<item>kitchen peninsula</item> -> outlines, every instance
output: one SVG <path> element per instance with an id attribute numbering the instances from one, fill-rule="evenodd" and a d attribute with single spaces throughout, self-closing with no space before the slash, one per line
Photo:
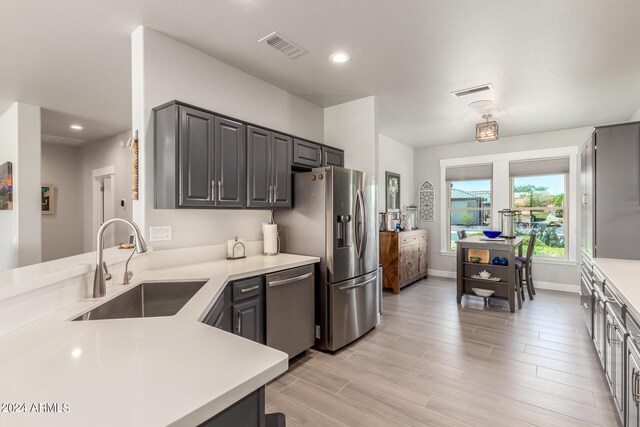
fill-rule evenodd
<path id="1" fill-rule="evenodd" d="M 190 280 L 199 279 L 208 281 L 175 316 L 161 317 L 81 321 L 71 320 L 131 289 L 131 285 L 115 285 L 108 288 L 106 297 L 100 299 L 86 298 L 27 325 L 0 336 L 1 402 L 26 403 L 27 412 L 3 413 L 3 420 L 11 424 L 60 426 L 75 425 L 109 426 L 118 425 L 197 425 L 213 418 L 248 395 L 261 391 L 264 385 L 286 371 L 288 366 L 287 354 L 201 323 L 229 281 L 316 263 L 318 258 L 282 254 L 276 257 L 252 256 L 236 261 L 213 261 L 144 271 L 136 274 L 135 284 L 142 281 Z M 67 411 L 59 413 L 29 413 L 29 407 L 33 402 L 65 404 Z"/>

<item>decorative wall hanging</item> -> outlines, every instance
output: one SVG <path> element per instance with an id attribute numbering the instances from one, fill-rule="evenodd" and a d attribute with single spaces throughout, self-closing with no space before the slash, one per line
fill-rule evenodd
<path id="1" fill-rule="evenodd" d="M 385 176 L 385 185 L 386 207 L 386 212 L 392 211 L 396 211 L 400 209 L 400 175 L 392 172 L 386 171 Z"/>
<path id="2" fill-rule="evenodd" d="M 55 212 L 55 186 L 48 184 L 41 184 L 41 205 L 42 215 L 53 215 Z"/>
<path id="3" fill-rule="evenodd" d="M 129 140 L 127 145 L 132 151 L 132 200 L 139 200 L 138 185 L 138 136 L 138 131 L 136 130 L 133 135 Z"/>
<path id="4" fill-rule="evenodd" d="M 13 210 L 13 188 L 12 165 L 10 161 L 0 165 L 0 210 Z"/>
<path id="5" fill-rule="evenodd" d="M 418 217 L 419 221 L 435 221 L 435 191 L 433 186 L 427 179 L 419 186 L 419 208 Z"/>

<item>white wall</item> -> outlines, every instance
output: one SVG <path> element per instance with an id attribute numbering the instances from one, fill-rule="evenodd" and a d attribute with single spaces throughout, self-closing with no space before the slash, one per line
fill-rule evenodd
<path id="1" fill-rule="evenodd" d="M 630 116 L 629 121 L 640 121 L 640 107 L 638 107 L 638 109 Z"/>
<path id="2" fill-rule="evenodd" d="M 40 191 L 40 150 L 41 140 L 40 107 L 19 103 L 14 103 L 0 118 L 0 164 L 10 160 L 13 164 L 13 211 L 0 211 L 0 270 L 4 270 L 41 262 L 41 214 Z"/>
<path id="3" fill-rule="evenodd" d="M 364 98 L 330 107 L 324 109 L 324 135 L 326 144 L 345 150 L 345 167 L 375 174 L 377 170 L 377 149 L 378 143 L 377 120 L 377 99 L 374 95 Z"/>
<path id="4" fill-rule="evenodd" d="M 14 199 L 13 210 L 0 210 L 0 252 L 0 271 L 14 268 L 18 266 L 17 240 L 18 236 L 18 212 L 16 208 Z M 14 168 L 17 163 L 18 157 L 18 111 L 17 104 L 13 104 L 0 118 L 0 165 L 8 161 L 12 162 Z"/>
<path id="5" fill-rule="evenodd" d="M 47 261 L 79 254 L 83 252 L 82 205 L 82 199 L 80 177 L 80 148 L 61 144 L 42 144 L 41 175 L 42 183 L 54 186 L 54 215 L 42 215 L 42 261 Z"/>
<path id="6" fill-rule="evenodd" d="M 114 189 L 114 216 L 130 219 L 132 218 L 132 201 L 131 197 L 132 179 L 132 151 L 125 146 L 131 135 L 131 131 L 127 131 L 81 147 L 80 152 L 80 177 L 82 197 L 82 216 L 83 244 L 84 252 L 95 251 L 93 219 L 93 193 L 94 179 L 92 174 L 93 170 L 113 166 L 115 172 L 113 185 Z M 115 244 L 127 242 L 130 231 L 126 225 L 120 224 L 115 224 Z M 120 206 L 120 200 L 125 200 L 125 207 Z"/>
<path id="7" fill-rule="evenodd" d="M 414 177 L 414 157 L 415 153 L 413 148 L 379 133 L 378 143 L 378 211 L 383 213 L 386 209 L 385 204 L 385 172 L 389 171 L 400 174 L 401 178 L 401 185 L 400 192 L 402 208 L 410 204 L 415 203 L 416 196 Z"/>
<path id="8" fill-rule="evenodd" d="M 592 130 L 591 126 L 580 128 L 503 138 L 495 142 L 485 143 L 471 142 L 424 147 L 415 150 L 414 165 L 415 182 L 414 193 L 422 181 L 427 179 L 433 184 L 436 191 L 436 222 L 420 222 L 419 227 L 429 229 L 429 238 L 430 250 L 429 259 L 431 272 L 438 275 L 452 275 L 455 271 L 455 256 L 441 255 L 441 220 L 440 203 L 441 193 L 440 160 L 446 159 L 477 156 L 571 146 L 581 146 L 586 140 Z M 579 277 L 576 266 L 570 263 L 565 265 L 557 264 L 547 264 L 536 269 L 534 279 L 543 282 L 554 284 L 577 286 Z M 579 207 L 579 194 L 573 194 L 574 204 Z M 573 245 L 578 245 L 577 236 L 573 236 Z M 503 183 L 494 183 L 494 185 L 510 185 L 508 181 Z M 572 229 L 579 230 L 579 224 L 574 224 Z"/>
<path id="9" fill-rule="evenodd" d="M 152 108 L 175 99 L 199 106 L 217 112 L 318 142 L 323 142 L 323 110 L 319 107 L 149 28 L 139 27 L 132 35 L 133 129 L 139 130 L 140 150 L 140 201 L 134 203 L 134 220 L 143 226 L 144 234 L 148 236 L 148 227 L 156 225 L 173 225 L 173 240 L 169 242 L 156 242 L 153 247 L 160 248 L 194 246 L 221 243 L 237 235 L 247 240 L 261 240 L 261 223 L 270 217 L 267 211 L 231 210 L 156 210 L 153 206 L 154 191 L 153 184 L 153 131 Z"/>

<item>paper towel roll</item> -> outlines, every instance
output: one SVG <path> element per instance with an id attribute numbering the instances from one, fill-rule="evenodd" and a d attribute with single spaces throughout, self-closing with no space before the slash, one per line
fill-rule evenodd
<path id="1" fill-rule="evenodd" d="M 263 252 L 268 255 L 273 255 L 279 253 L 278 237 L 277 224 L 269 224 L 263 223 Z"/>

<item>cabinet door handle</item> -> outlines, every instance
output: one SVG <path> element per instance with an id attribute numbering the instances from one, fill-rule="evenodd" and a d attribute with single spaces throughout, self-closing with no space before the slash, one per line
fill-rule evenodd
<path id="1" fill-rule="evenodd" d="M 270 185 L 269 187 L 268 194 L 268 203 L 271 204 L 272 204 L 272 198 L 273 190 L 273 186 Z"/>
<path id="2" fill-rule="evenodd" d="M 248 288 L 245 288 L 241 289 L 241 293 L 244 293 L 253 291 L 259 289 L 260 285 L 256 285 Z"/>
<path id="3" fill-rule="evenodd" d="M 242 325 L 242 321 L 241 312 L 238 312 L 237 315 L 237 334 L 240 335 L 241 335 Z"/>
<path id="4" fill-rule="evenodd" d="M 275 204 L 277 200 L 278 190 L 278 186 L 276 185 L 274 185 L 274 190 L 273 203 Z"/>
<path id="5" fill-rule="evenodd" d="M 219 180 L 217 184 L 218 184 L 218 192 L 217 197 L 218 195 L 218 201 L 221 201 L 222 189 L 223 186 L 221 180 Z"/>
<path id="6" fill-rule="evenodd" d="M 635 388 L 637 373 L 637 371 L 635 367 L 632 367 L 632 374 L 630 388 L 632 395 L 632 399 L 635 403 L 636 399 L 636 392 Z"/>
<path id="7" fill-rule="evenodd" d="M 215 198 L 215 191 L 216 189 L 215 180 L 212 180 L 211 183 L 211 200 L 213 201 L 217 200 Z"/>

